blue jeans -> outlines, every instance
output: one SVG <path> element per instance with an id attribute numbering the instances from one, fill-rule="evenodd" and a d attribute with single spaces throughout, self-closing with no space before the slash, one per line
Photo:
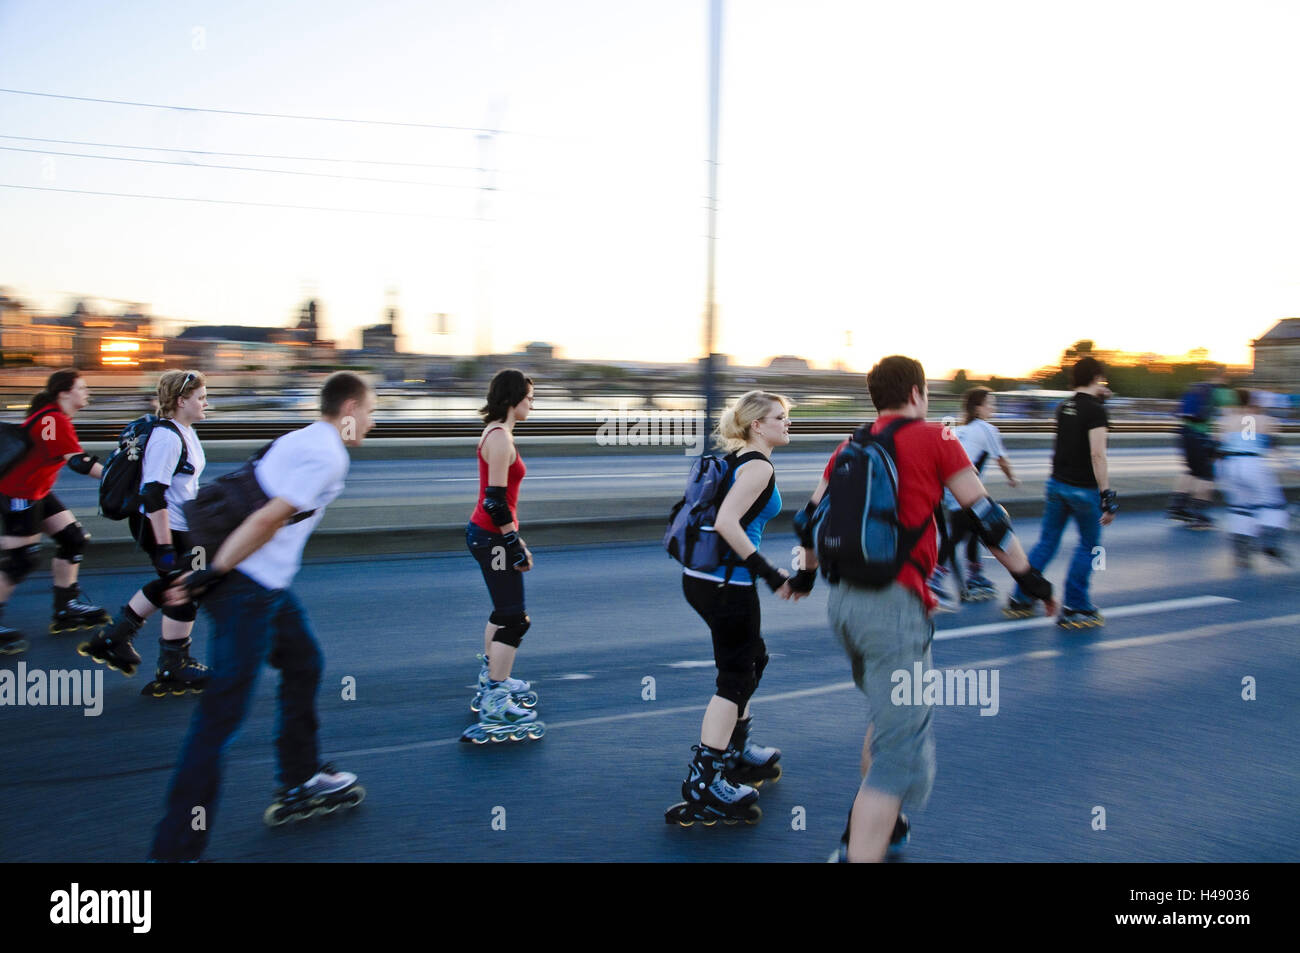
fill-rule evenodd
<path id="1" fill-rule="evenodd" d="M 159 860 L 197 860 L 206 845 L 219 796 L 222 753 L 239 729 L 247 713 L 259 672 L 264 661 L 281 671 L 276 732 L 280 784 L 290 787 L 305 782 L 319 770 L 315 701 L 323 667 L 323 657 L 299 599 L 289 590 L 268 590 L 236 570 L 203 599 L 215 626 L 210 640 L 210 678 L 193 717 L 166 798 L 166 814 L 157 829 L 150 857 Z"/>
<path id="2" fill-rule="evenodd" d="M 1046 485 L 1046 505 L 1043 513 L 1039 540 L 1028 556 L 1030 565 L 1041 572 L 1055 558 L 1066 523 L 1072 518 L 1078 527 L 1080 538 L 1070 563 L 1064 595 L 1064 605 L 1072 609 L 1094 610 L 1088 594 L 1094 550 L 1101 541 L 1101 503 L 1098 489 L 1077 487 L 1049 478 Z M 1017 585 L 1013 598 L 1028 602 L 1029 597 Z"/>

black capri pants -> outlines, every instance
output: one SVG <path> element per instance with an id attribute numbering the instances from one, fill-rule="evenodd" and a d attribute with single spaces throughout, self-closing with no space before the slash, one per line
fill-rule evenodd
<path id="1" fill-rule="evenodd" d="M 67 509 L 52 492 L 37 500 L 28 500 L 0 494 L 0 516 L 3 522 L 3 531 L 1 535 L 17 537 L 28 537 L 43 534 L 41 526 L 44 520 Z"/>
<path id="2" fill-rule="evenodd" d="M 509 614 L 524 615 L 525 603 L 523 573 L 504 563 L 502 556 L 506 544 L 504 534 L 488 532 L 472 522 L 467 526 L 466 537 L 467 547 L 479 565 L 488 588 L 494 611 L 493 615 L 499 618 Z M 502 564 L 498 569 L 493 567 L 494 549 L 498 550 L 497 557 Z"/>
<path id="3" fill-rule="evenodd" d="M 176 574 L 158 572 L 159 578 L 147 583 L 140 589 L 150 603 L 161 609 L 166 618 L 184 622 L 193 622 L 197 616 L 198 603 L 192 600 L 176 607 L 165 602 L 165 594 Z M 188 572 L 192 567 L 192 557 L 193 541 L 188 532 L 172 528 L 172 545 L 176 553 L 176 564 L 178 572 Z M 131 517 L 131 527 L 137 538 L 141 547 L 152 560 L 159 547 L 150 521 L 142 517 Z"/>
<path id="4" fill-rule="evenodd" d="M 757 688 L 768 659 L 765 643 L 760 634 L 761 612 L 756 585 L 720 584 L 716 581 L 682 574 L 683 591 L 688 602 L 708 625 L 712 638 L 717 676 L 717 696 L 736 703 L 742 715 L 745 706 Z"/>

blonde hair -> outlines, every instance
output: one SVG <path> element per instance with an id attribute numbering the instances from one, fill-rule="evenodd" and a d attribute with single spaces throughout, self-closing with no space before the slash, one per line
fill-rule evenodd
<path id="1" fill-rule="evenodd" d="M 743 448 L 750 441 L 752 424 L 768 415 L 774 405 L 779 405 L 787 413 L 795 405 L 785 396 L 754 389 L 741 395 L 724 412 L 714 436 L 716 446 L 729 453 Z"/>
<path id="2" fill-rule="evenodd" d="M 171 417 L 175 415 L 179 401 L 205 385 L 204 375 L 199 371 L 174 370 L 166 372 L 160 377 L 157 387 L 158 412 L 160 416 Z"/>

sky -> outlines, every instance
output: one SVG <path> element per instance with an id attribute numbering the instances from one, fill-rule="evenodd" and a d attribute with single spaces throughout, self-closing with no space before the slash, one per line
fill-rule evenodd
<path id="1" fill-rule="evenodd" d="M 394 303 L 403 349 L 460 354 L 550 340 L 567 358 L 690 361 L 703 353 L 708 187 L 708 0 L 401 0 L 397 2 L 0 2 L 0 89 L 222 110 L 368 120 L 346 123 L 144 108 L 0 92 L 1 183 L 0 210 L 0 284 L 44 310 L 65 310 L 74 294 L 147 303 L 154 314 L 193 323 L 289 324 L 308 295 L 320 300 L 325 334 L 349 346 Z M 890 352 L 920 358 L 930 376 L 1031 373 L 1083 337 L 1100 348 L 1178 354 L 1203 346 L 1224 363 L 1250 363 L 1250 341 L 1300 309 L 1300 188 L 1294 99 L 1300 87 L 1300 4 L 1281 2 L 838 0 L 729 0 L 724 4 L 716 256 L 717 350 L 749 365 L 786 353 L 862 371 Z M 92 191 L 306 207 L 272 208 L 85 194 Z M 20 149 L 154 159 L 145 163 L 12 151 Z M 198 151 L 355 160 L 345 163 L 203 154 Z M 196 163 L 234 165 L 316 175 L 197 168 Z"/>

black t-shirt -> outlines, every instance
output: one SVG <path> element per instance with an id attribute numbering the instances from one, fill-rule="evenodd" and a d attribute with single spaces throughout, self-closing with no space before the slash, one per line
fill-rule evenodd
<path id="1" fill-rule="evenodd" d="M 1103 402 L 1088 394 L 1076 391 L 1073 397 L 1060 403 L 1056 411 L 1056 435 L 1053 458 L 1053 478 L 1061 482 L 1078 487 L 1099 488 L 1092 466 L 1089 433 L 1093 428 L 1110 426 Z"/>

